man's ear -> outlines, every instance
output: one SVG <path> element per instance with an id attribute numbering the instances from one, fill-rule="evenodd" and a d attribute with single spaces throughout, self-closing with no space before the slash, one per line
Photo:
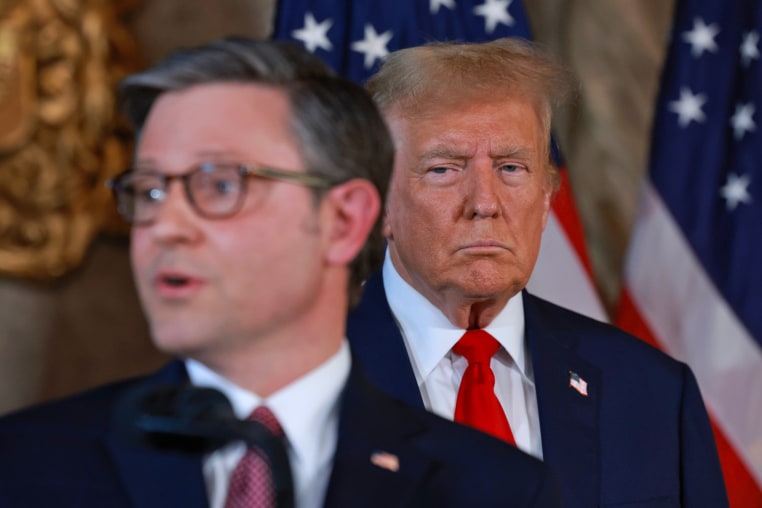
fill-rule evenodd
<path id="1" fill-rule="evenodd" d="M 545 230 L 551 210 L 553 200 L 560 185 L 556 179 L 560 179 L 559 169 L 551 159 L 544 168 L 545 180 L 543 187 L 543 205 L 544 209 L 542 223 L 542 229 Z"/>
<path id="2" fill-rule="evenodd" d="M 389 219 L 388 214 L 385 210 L 382 219 L 382 233 L 383 237 L 389 240 L 393 239 L 393 235 Z"/>
<path id="3" fill-rule="evenodd" d="M 348 265 L 353 260 L 363 247 L 378 217 L 381 207 L 381 199 L 375 187 L 370 181 L 363 179 L 353 179 L 329 190 L 323 201 L 323 205 L 328 208 L 324 211 L 331 216 L 331 220 L 326 225 L 325 233 L 327 243 L 326 260 L 331 264 L 339 264 Z"/>

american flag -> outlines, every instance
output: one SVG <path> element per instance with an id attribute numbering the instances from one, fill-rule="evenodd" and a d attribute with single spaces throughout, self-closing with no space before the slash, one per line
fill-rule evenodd
<path id="1" fill-rule="evenodd" d="M 588 385 L 586 381 L 582 378 L 575 372 L 569 371 L 569 386 L 577 391 L 581 395 L 588 396 Z"/>
<path id="2" fill-rule="evenodd" d="M 274 38 L 298 41 L 325 60 L 339 73 L 361 84 L 375 71 L 388 52 L 432 41 L 452 41 L 480 42 L 508 36 L 531 38 L 529 25 L 523 4 L 518 0 L 280 0 L 276 14 Z M 590 265 L 585 248 L 583 232 L 566 178 L 566 172 L 562 169 L 563 185 L 553 204 L 553 209 L 546 228 L 539 258 L 528 287 L 534 293 L 556 303 L 601 320 L 607 319 L 592 280 Z"/>
<path id="3" fill-rule="evenodd" d="M 618 324 L 689 364 L 696 374 L 713 421 L 732 507 L 762 507 L 762 125 L 762 62 L 760 58 L 760 34 L 762 30 L 762 3 L 758 0 L 678 0 L 656 111 L 648 175 L 642 192 L 640 208 L 626 266 L 625 285 Z"/>

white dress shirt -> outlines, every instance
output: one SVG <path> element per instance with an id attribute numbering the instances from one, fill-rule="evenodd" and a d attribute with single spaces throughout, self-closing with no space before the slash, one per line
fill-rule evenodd
<path id="1" fill-rule="evenodd" d="M 348 343 L 345 339 L 339 351 L 319 367 L 265 399 L 234 384 L 197 361 L 187 360 L 186 365 L 189 376 L 194 385 L 217 388 L 228 397 L 238 418 L 245 420 L 257 406 L 265 405 L 273 412 L 284 430 L 293 478 L 295 502 L 296 508 L 317 508 L 322 506 L 331 472 L 338 434 L 339 397 L 349 375 L 351 360 Z M 203 471 L 209 498 L 209 506 L 213 508 L 223 508 L 232 472 L 245 452 L 245 444 L 233 443 L 205 457 Z"/>
<path id="2" fill-rule="evenodd" d="M 465 358 L 452 351 L 453 347 L 466 331 L 453 325 L 443 313 L 402 278 L 394 267 L 387 249 L 382 275 L 387 299 L 401 332 L 425 406 L 428 410 L 448 419 L 453 420 L 459 385 L 468 363 Z M 529 351 L 525 346 L 523 300 L 520 293 L 511 299 L 485 330 L 495 337 L 501 347 L 491 360 L 491 367 L 495 376 L 495 393 L 503 408 L 510 425 L 518 448 L 542 460 L 542 452 L 539 419 L 532 366 Z"/>

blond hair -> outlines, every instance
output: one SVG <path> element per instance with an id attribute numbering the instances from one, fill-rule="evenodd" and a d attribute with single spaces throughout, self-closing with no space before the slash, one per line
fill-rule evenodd
<path id="1" fill-rule="evenodd" d="M 408 118 L 422 114 L 433 105 L 459 98 L 488 97 L 525 97 L 531 101 L 539 118 L 545 145 L 549 181 L 553 190 L 558 188 L 559 176 L 550 154 L 551 127 L 554 111 L 574 92 L 574 79 L 568 70 L 555 62 L 535 44 L 520 38 L 503 38 L 484 43 L 468 43 L 436 42 L 397 51 L 389 55 L 381 68 L 366 84 L 367 89 L 382 112 L 387 113 L 393 108 Z"/>

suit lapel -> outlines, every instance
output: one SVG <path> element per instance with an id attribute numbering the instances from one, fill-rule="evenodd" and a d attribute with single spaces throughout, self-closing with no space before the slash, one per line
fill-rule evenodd
<path id="1" fill-rule="evenodd" d="M 173 453 L 161 453 L 124 442 L 117 436 L 110 434 L 106 445 L 119 472 L 133 505 L 147 508 L 152 507 L 180 506 L 187 507 L 202 507 L 209 506 L 202 473 L 202 462 L 200 458 Z M 180 361 L 175 360 L 143 382 L 151 385 L 174 384 L 187 382 L 188 378 L 183 365 Z"/>
<path id="2" fill-rule="evenodd" d="M 575 351 L 577 340 L 572 327 L 565 326 L 562 315 L 552 306 L 524 292 L 525 321 L 527 342 L 531 350 L 539 412 L 544 462 L 557 471 L 564 492 L 574 491 L 574 506 L 596 506 L 599 500 L 600 480 L 600 453 L 598 435 L 599 407 L 603 381 L 599 369 L 578 356 Z M 574 374 L 578 377 L 575 383 L 570 382 Z"/>
<path id="3" fill-rule="evenodd" d="M 367 381 L 354 362 L 352 372 L 342 395 L 339 426 L 339 435 L 334 463 L 325 503 L 326 508 L 339 508 L 359 506 L 370 508 L 383 508 L 391 506 L 419 506 L 420 502 L 415 498 L 421 492 L 427 474 L 434 465 L 432 459 L 414 447 L 415 439 L 426 431 L 425 423 L 411 417 L 398 402 L 383 395 Z"/>
<path id="4" fill-rule="evenodd" d="M 425 408 L 400 330 L 397 325 L 386 298 L 381 271 L 377 271 L 365 284 L 363 297 L 359 306 L 349 315 L 347 323 L 347 333 L 353 352 L 360 361 L 364 371 L 372 381 L 384 391 L 416 407 Z"/>

